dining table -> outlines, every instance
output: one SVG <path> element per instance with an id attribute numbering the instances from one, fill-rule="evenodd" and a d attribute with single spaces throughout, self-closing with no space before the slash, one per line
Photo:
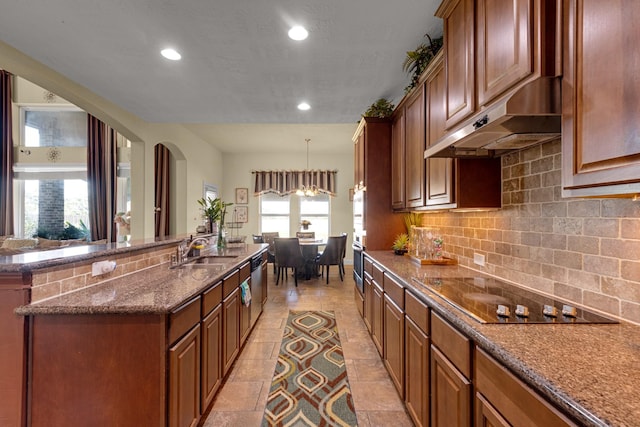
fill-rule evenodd
<path id="1" fill-rule="evenodd" d="M 312 277 L 318 277 L 318 272 L 316 264 L 316 260 L 318 253 L 320 247 L 326 246 L 327 242 L 327 239 L 303 238 L 299 238 L 299 243 L 304 260 L 305 258 L 304 277 L 307 281 Z"/>

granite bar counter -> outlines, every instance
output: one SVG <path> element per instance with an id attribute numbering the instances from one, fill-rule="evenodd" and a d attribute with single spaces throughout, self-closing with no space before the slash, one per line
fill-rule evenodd
<path id="1" fill-rule="evenodd" d="M 474 320 L 453 307 L 428 288 L 418 282 L 433 278 L 489 276 L 461 266 L 421 266 L 407 257 L 394 256 L 390 251 L 375 251 L 365 253 L 377 263 L 401 280 L 406 288 L 471 339 L 480 348 L 486 351 L 511 371 L 517 377 L 583 426 L 640 426 L 640 327 L 623 321 L 617 324 L 485 324 Z"/>

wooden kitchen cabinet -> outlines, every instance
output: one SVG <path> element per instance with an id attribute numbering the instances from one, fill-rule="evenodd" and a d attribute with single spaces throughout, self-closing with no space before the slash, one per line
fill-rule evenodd
<path id="1" fill-rule="evenodd" d="M 250 332 L 251 320 L 251 309 L 250 305 L 246 305 L 242 300 L 242 295 L 240 291 L 240 348 L 244 344 Z M 242 283 L 247 279 L 250 287 L 251 287 L 250 274 L 250 263 L 245 263 L 240 267 L 239 274 L 239 282 Z"/>
<path id="2" fill-rule="evenodd" d="M 431 312 L 431 333 L 432 343 L 430 352 L 431 360 L 430 374 L 431 410 L 431 426 L 436 427 L 460 427 L 472 425 L 471 408 L 471 341 L 459 332 L 438 315 Z"/>
<path id="3" fill-rule="evenodd" d="M 201 386 L 201 406 L 203 411 L 207 408 L 221 384 L 223 376 L 222 369 L 221 351 L 222 341 L 222 283 L 219 282 L 203 293 L 203 303 L 202 307 L 203 319 L 201 323 L 202 331 Z"/>
<path id="4" fill-rule="evenodd" d="M 405 208 L 405 160 L 406 156 L 405 149 L 405 110 L 403 106 L 399 106 L 394 112 L 392 119 L 392 140 L 391 145 L 392 149 L 391 156 L 392 162 L 391 166 L 392 204 L 393 209 L 400 210 Z"/>
<path id="5" fill-rule="evenodd" d="M 354 189 L 357 190 L 366 187 L 365 176 L 365 153 L 366 127 L 362 127 L 364 128 L 358 133 L 354 139 Z"/>
<path id="6" fill-rule="evenodd" d="M 441 50 L 430 65 L 425 83 L 427 97 L 426 98 L 426 143 L 427 147 L 435 144 L 439 139 L 445 135 L 446 126 L 445 107 L 446 86 L 443 49 Z M 428 158 L 426 162 L 426 182 L 425 205 L 430 206 L 454 203 L 453 184 L 453 159 L 447 158 Z"/>
<path id="7" fill-rule="evenodd" d="M 363 319 L 366 326 L 370 334 L 373 332 L 373 288 L 372 278 L 368 272 L 365 272 L 363 281 L 364 291 L 364 310 Z"/>
<path id="8" fill-rule="evenodd" d="M 222 348 L 223 362 L 223 375 L 226 375 L 238 355 L 240 347 L 240 312 L 241 308 L 240 295 L 240 291 L 237 286 L 223 301 L 222 306 L 223 330 L 223 344 Z"/>
<path id="9" fill-rule="evenodd" d="M 553 426 L 572 426 L 576 425 L 517 378 L 485 352 L 475 347 L 475 360 L 474 383 L 476 391 L 475 402 L 475 415 L 476 425 Z"/>
<path id="10" fill-rule="evenodd" d="M 563 48 L 564 52 L 562 91 L 562 193 L 564 197 L 634 194 L 640 192 L 640 107 L 640 86 L 638 82 L 638 72 L 640 33 L 636 18 L 640 15 L 640 2 L 608 2 L 568 0 L 564 4 Z"/>
<path id="11" fill-rule="evenodd" d="M 405 404 L 408 412 L 416 426 L 421 427 L 429 426 L 429 391 L 430 383 L 429 379 L 430 359 L 429 355 L 430 345 L 428 336 L 429 326 L 429 308 L 409 292 L 405 292 Z"/>
<path id="12" fill-rule="evenodd" d="M 384 355 L 383 314 L 384 316 L 383 293 L 383 289 L 374 279 L 372 282 L 371 315 L 371 337 L 380 355 L 383 357 Z"/>
<path id="13" fill-rule="evenodd" d="M 169 427 L 195 427 L 200 419 L 200 378 L 201 342 L 200 325 L 196 325 L 177 343 L 169 349 L 169 372 L 170 376 L 169 385 Z"/>
<path id="14" fill-rule="evenodd" d="M 558 76 L 561 72 L 560 62 L 559 21 L 560 13 L 558 0 L 515 0 L 495 1 L 445 0 L 436 12 L 436 16 L 443 18 L 443 47 L 445 54 L 445 112 L 446 128 L 450 130 L 469 117 L 519 85 L 542 76 Z"/>
<path id="15" fill-rule="evenodd" d="M 447 129 L 451 128 L 475 111 L 475 102 L 474 98 L 475 84 L 474 74 L 475 56 L 474 0 L 445 0 L 434 15 L 443 19 L 443 48 L 445 52 L 445 121 Z"/>
<path id="16" fill-rule="evenodd" d="M 385 294 L 383 299 L 384 309 L 384 329 L 383 333 L 384 339 L 384 363 L 389 373 L 393 383 L 401 399 L 404 398 L 404 320 L 404 313 L 400 307 L 395 304 L 388 294 Z"/>
<path id="17" fill-rule="evenodd" d="M 405 105 L 405 204 L 407 208 L 416 207 L 420 207 L 424 205 L 425 183 L 425 161 L 424 157 L 425 143 L 425 100 L 424 85 L 421 84 L 407 99 Z"/>

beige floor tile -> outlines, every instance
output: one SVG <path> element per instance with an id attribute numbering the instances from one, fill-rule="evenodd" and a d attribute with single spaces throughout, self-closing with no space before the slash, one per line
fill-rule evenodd
<path id="1" fill-rule="evenodd" d="M 297 289 L 290 274 L 276 288 L 275 278 L 269 265 L 269 276 L 268 301 L 259 320 L 249 338 L 227 381 L 223 386 L 205 423 L 205 427 L 229 426 L 256 427 L 260 425 L 270 387 L 276 359 L 279 353 L 283 330 L 290 310 L 327 310 L 335 313 L 337 323 L 358 421 L 359 427 L 384 426 L 404 427 L 412 425 L 375 347 L 355 306 L 351 269 L 348 265 L 344 283 L 340 281 L 337 270 L 332 269 L 329 285 L 325 285 L 324 279 L 300 280 Z"/>

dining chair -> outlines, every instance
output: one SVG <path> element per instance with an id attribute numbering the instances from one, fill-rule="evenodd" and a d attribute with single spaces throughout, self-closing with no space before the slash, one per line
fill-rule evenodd
<path id="1" fill-rule="evenodd" d="M 296 237 L 301 238 L 310 238 L 315 239 L 315 232 L 313 231 L 297 231 L 296 233 Z"/>
<path id="2" fill-rule="evenodd" d="M 253 239 L 253 243 L 255 244 L 264 243 L 264 240 L 262 235 L 254 235 L 256 234 L 252 235 Z"/>
<path id="3" fill-rule="evenodd" d="M 295 286 L 298 287 L 298 268 L 305 268 L 305 259 L 302 253 L 298 238 L 294 237 L 294 238 L 274 238 L 275 254 L 275 263 L 277 270 L 276 286 L 278 285 L 281 275 L 285 280 L 288 268 L 293 268 L 294 274 Z"/>
<path id="4" fill-rule="evenodd" d="M 274 239 L 279 237 L 279 232 L 262 232 L 263 243 L 269 244 L 267 251 L 267 263 L 273 263 L 273 269 L 275 275 L 276 271 L 275 254 Z"/>
<path id="5" fill-rule="evenodd" d="M 330 265 L 334 265 L 338 266 L 340 279 L 343 281 L 344 275 L 343 271 L 340 265 L 342 261 L 344 247 L 346 244 L 346 236 L 330 236 L 327 241 L 327 244 L 323 252 L 318 257 L 315 264 L 322 267 L 322 275 L 324 275 L 324 271 L 326 266 L 326 284 L 329 284 L 329 271 Z"/>
<path id="6" fill-rule="evenodd" d="M 345 275 L 344 258 L 345 260 L 346 252 L 346 247 L 347 233 L 341 233 L 340 238 L 341 236 L 344 240 L 342 248 L 343 248 L 342 253 L 341 260 L 339 266 L 342 272 L 343 276 Z"/>

